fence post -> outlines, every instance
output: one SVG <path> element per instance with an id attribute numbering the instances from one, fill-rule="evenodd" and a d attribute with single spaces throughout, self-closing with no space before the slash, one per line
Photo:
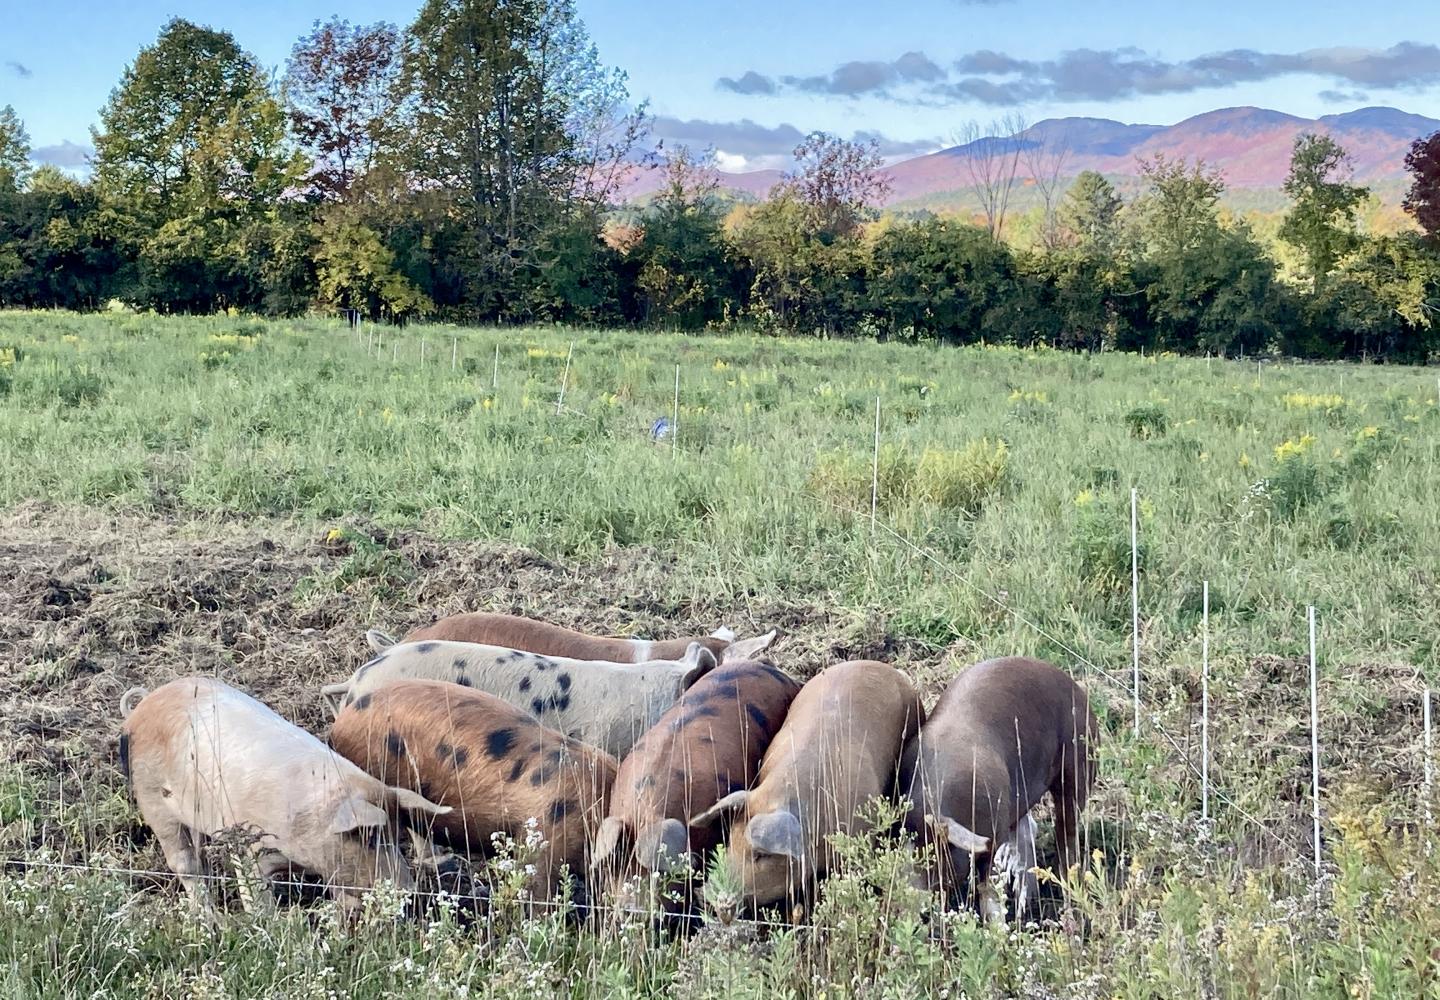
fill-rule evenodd
<path id="1" fill-rule="evenodd" d="M 1134 722 L 1134 735 L 1138 737 L 1140 732 L 1140 642 L 1138 604 L 1138 489 L 1131 487 L 1131 538 L 1132 560 L 1132 687 Z"/>
<path id="2" fill-rule="evenodd" d="M 1321 873 L 1320 807 L 1320 758 L 1318 732 L 1319 721 L 1318 704 L 1318 676 L 1316 646 L 1315 606 L 1308 606 L 1310 664 L 1311 740 L 1312 760 L 1312 811 L 1314 847 L 1314 865 L 1317 878 Z"/>

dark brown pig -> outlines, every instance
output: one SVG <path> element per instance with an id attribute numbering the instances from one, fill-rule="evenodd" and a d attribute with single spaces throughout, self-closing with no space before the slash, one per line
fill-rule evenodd
<path id="1" fill-rule="evenodd" d="M 629 889 L 640 876 L 669 873 L 686 859 L 703 864 L 704 854 L 717 840 L 719 823 L 688 828 L 689 818 L 709 809 L 729 793 L 748 788 L 757 775 L 762 757 L 782 723 L 801 684 L 771 665 L 747 660 L 708 674 L 690 688 L 642 737 L 620 765 L 606 818 L 602 821 L 590 863 L 603 872 L 602 884 L 623 906 L 635 904 Z"/>
<path id="2" fill-rule="evenodd" d="M 988 883 L 994 850 L 1009 842 L 1015 851 L 1032 835 L 1028 813 L 1047 791 L 1052 797 L 1060 874 L 1079 860 L 1079 817 L 1095 778 L 1099 728 L 1084 691 L 1069 675 L 1044 661 L 1009 656 L 976 664 L 953 680 L 906 751 L 902 762 L 900 789 L 913 802 L 906 824 L 925 843 L 937 846 L 937 860 L 927 879 L 933 887 L 958 889 L 968 881 L 973 856 L 979 908 L 989 921 L 1003 917 L 1004 909 Z"/>

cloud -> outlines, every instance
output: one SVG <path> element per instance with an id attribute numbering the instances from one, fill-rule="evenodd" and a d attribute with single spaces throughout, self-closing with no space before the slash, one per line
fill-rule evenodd
<path id="1" fill-rule="evenodd" d="M 686 145 L 694 148 L 715 147 L 718 163 L 726 170 L 784 169 L 791 164 L 793 150 L 806 136 L 798 127 L 785 123 L 772 127 L 759 124 L 749 119 L 725 122 L 662 116 L 655 117 L 651 133 L 668 145 Z M 935 139 L 906 140 L 889 138 L 878 132 L 861 130 L 850 136 L 855 141 L 875 141 L 880 154 L 887 158 L 915 155 L 940 149 L 943 143 Z"/>
<path id="2" fill-rule="evenodd" d="M 896 86 L 934 83 L 945 79 L 946 71 L 922 52 L 910 51 L 891 61 L 877 60 L 857 60 L 844 63 L 827 74 L 808 76 L 787 75 L 780 78 L 779 85 L 802 92 L 854 97 L 874 93 L 883 93 Z M 739 93 L 774 93 L 779 89 L 774 79 L 750 69 L 738 79 L 723 77 L 716 83 L 719 87 Z"/>
<path id="3" fill-rule="evenodd" d="M 1331 103 L 1356 104 L 1362 104 L 1370 100 L 1369 96 L 1366 92 L 1357 90 L 1349 91 L 1327 89 L 1319 92 L 1317 96 L 1322 100 Z"/>
<path id="4" fill-rule="evenodd" d="M 17 76 L 23 79 L 27 79 L 33 76 L 33 72 L 30 68 L 19 62 L 14 60 L 8 60 L 4 65 Z"/>
<path id="5" fill-rule="evenodd" d="M 987 48 L 964 54 L 947 71 L 921 52 L 909 52 L 892 61 L 856 60 L 843 63 L 826 75 L 769 77 L 750 70 L 737 81 L 723 77 L 719 84 L 740 93 L 789 91 L 834 96 L 873 96 L 908 102 L 961 101 L 1004 106 L 1043 100 L 1057 102 L 1101 101 L 1217 89 L 1291 75 L 1311 75 L 1327 79 L 1335 85 L 1328 93 L 1339 94 L 1345 89 L 1388 89 L 1418 92 L 1440 85 L 1440 45 L 1404 41 L 1388 48 L 1330 47 L 1285 54 L 1236 48 L 1178 61 L 1165 60 L 1134 48 L 1066 50 L 1047 60 L 1022 59 Z"/>
<path id="6" fill-rule="evenodd" d="M 78 144 L 65 139 L 60 144 L 33 148 L 30 153 L 30 159 L 34 162 L 70 169 L 79 169 L 88 166 L 88 162 L 94 151 L 88 146 Z"/>
<path id="7" fill-rule="evenodd" d="M 746 72 L 739 78 L 722 77 L 717 82 L 717 87 L 721 89 L 744 95 L 773 94 L 777 91 L 775 80 L 751 70 Z"/>

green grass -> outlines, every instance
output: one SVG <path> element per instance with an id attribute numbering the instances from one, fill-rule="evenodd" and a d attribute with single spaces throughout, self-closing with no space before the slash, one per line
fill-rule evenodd
<path id="1" fill-rule="evenodd" d="M 1412 828 L 1418 819 L 1418 691 L 1440 668 L 1440 424 L 1434 369 L 1243 363 L 1194 359 L 544 329 L 385 328 L 379 358 L 335 323 L 0 312 L 0 510 L 29 500 L 232 518 L 300 518 L 359 542 L 337 573 L 303 582 L 317 592 L 376 577 L 402 596 L 406 567 L 353 532 L 363 525 L 517 543 L 556 558 L 590 558 L 615 545 L 664 551 L 674 598 L 736 608 L 786 598 L 884 616 L 892 634 L 979 656 L 1031 652 L 1067 665 L 1085 680 L 1111 728 L 1090 829 L 1105 863 L 1078 887 L 1069 929 L 999 936 L 960 921 L 941 943 L 903 907 L 880 906 L 849 926 L 861 889 L 837 879 L 826 932 L 793 932 L 753 942 L 739 929 L 713 928 L 691 942 L 655 942 L 639 927 L 580 935 L 555 922 L 518 920 L 506 933 L 390 925 L 321 957 L 303 917 L 289 911 L 263 926 L 242 915 L 216 933 L 187 930 L 169 906 L 125 905 L 118 877 L 87 873 L 60 892 L 28 876 L 0 876 L 0 977 L 10 995 L 145 995 L 212 991 L 216 995 L 423 994 L 427 978 L 484 993 L 767 995 L 844 994 L 869 975 L 896 997 L 951 985 L 952 995 L 1183 996 L 1436 995 L 1434 863 L 1376 825 Z M 1317 893 L 1308 876 L 1308 704 L 1304 687 L 1305 605 L 1319 613 L 1331 879 Z M 1223 795 L 1211 829 L 1198 830 L 1199 784 L 1181 755 L 1198 753 L 1199 587 L 1211 581 L 1215 773 Z M 1125 694 L 1098 673 L 1129 677 L 1129 489 L 1139 489 L 1145 713 L 1169 734 L 1131 738 Z M 650 423 L 670 412 L 676 364 L 682 367 L 678 449 L 648 441 Z M 0 777 L 0 817 L 20 825 L 33 774 Z M 882 399 L 880 531 L 869 526 L 875 397 Z M 887 869 L 883 846 L 856 847 L 856 880 Z M 293 978 L 252 954 L 263 937 L 293 966 Z M 1280 838 L 1279 858 L 1255 863 L 1248 845 Z M 570 342 L 575 343 L 561 413 L 555 407 Z M 45 985 L 54 967 L 96 975 Z M 816 946 L 854 934 L 848 952 Z M 495 345 L 500 345 L 499 386 L 490 386 Z"/>

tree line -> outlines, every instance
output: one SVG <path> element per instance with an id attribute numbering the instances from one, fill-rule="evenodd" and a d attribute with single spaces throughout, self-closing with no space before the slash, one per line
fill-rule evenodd
<path id="1" fill-rule="evenodd" d="M 1244 221 L 1223 210 L 1224 179 L 1207 165 L 1157 156 L 1140 164 L 1143 192 L 1126 202 L 1104 176 L 1088 171 L 1061 185 L 1060 163 L 1022 145 L 987 145 L 966 163 L 985 211 L 985 225 L 926 212 L 881 213 L 888 190 L 876 147 L 815 132 L 795 150 L 795 166 L 763 201 L 745 204 L 721 193 L 710 154 L 685 148 L 644 150 L 649 116 L 629 100 L 624 73 L 602 64 L 570 0 L 428 0 L 409 27 L 323 22 L 298 41 L 278 81 L 228 34 L 175 18 L 129 65 L 100 114 L 88 180 L 29 164 L 26 130 L 11 108 L 0 109 L 0 305 L 96 310 L 113 301 L 166 313 L 356 311 L 375 319 L 441 318 L 469 322 L 560 322 L 698 329 L 735 324 L 792 334 L 1231 354 L 1260 352 L 1423 361 L 1440 353 L 1440 132 L 1416 141 L 1405 163 L 1413 178 L 1404 207 L 1417 223 L 1414 233 L 1364 234 L 1356 218 L 1370 192 L 1350 180 L 1346 152 L 1326 135 L 1299 136 L 1284 189 L 1292 203 L 1278 234 L 1298 262 L 1284 267 Z M 1006 206 L 1022 149 L 1044 202 L 1040 239 L 1030 248 L 1003 241 Z M 660 170 L 661 187 L 642 207 L 617 204 L 639 170 Z"/>

